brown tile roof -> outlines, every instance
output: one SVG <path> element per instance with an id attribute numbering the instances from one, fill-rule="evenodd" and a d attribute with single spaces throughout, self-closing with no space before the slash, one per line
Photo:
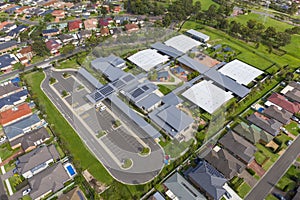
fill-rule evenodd
<path id="1" fill-rule="evenodd" d="M 4 111 L 0 113 L 0 123 L 1 125 L 5 125 L 9 123 L 10 122 L 14 121 L 23 117 L 29 116 L 32 112 L 28 104 L 27 103 L 23 103 L 25 104 L 22 104 L 17 107 L 15 107 L 11 109 Z"/>
<path id="2" fill-rule="evenodd" d="M 295 102 L 291 102 L 287 100 L 284 96 L 277 93 L 273 93 L 267 100 L 278 106 L 292 113 L 298 113 L 300 110 L 300 104 Z"/>
<path id="3" fill-rule="evenodd" d="M 27 46 L 27 47 L 22 48 L 20 51 L 21 54 L 26 54 L 33 51 L 31 46 Z"/>
<path id="4" fill-rule="evenodd" d="M 130 31 L 128 30 L 138 29 L 139 28 L 138 25 L 134 24 L 126 24 L 125 26 L 125 30 Z"/>

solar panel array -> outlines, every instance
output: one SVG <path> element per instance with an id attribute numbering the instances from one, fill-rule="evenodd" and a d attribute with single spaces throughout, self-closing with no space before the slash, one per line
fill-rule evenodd
<path id="1" fill-rule="evenodd" d="M 139 96 L 145 92 L 140 88 L 138 88 L 132 92 L 131 95 L 135 98 Z"/>
<path id="2" fill-rule="evenodd" d="M 107 96 L 113 93 L 114 91 L 114 89 L 109 85 L 105 85 L 105 86 L 99 89 L 98 91 L 105 96 Z"/>
<path id="3" fill-rule="evenodd" d="M 149 87 L 145 85 L 146 86 L 142 86 L 142 89 L 145 91 L 149 89 Z"/>

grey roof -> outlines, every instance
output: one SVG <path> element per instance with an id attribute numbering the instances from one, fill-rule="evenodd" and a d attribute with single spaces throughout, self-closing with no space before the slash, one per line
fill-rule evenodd
<path id="1" fill-rule="evenodd" d="M 156 192 L 153 196 L 152 200 L 165 200 L 165 199 L 160 192 Z"/>
<path id="2" fill-rule="evenodd" d="M 83 76 L 86 80 L 96 88 L 99 88 L 103 86 L 98 80 L 85 69 L 84 68 L 80 68 L 78 71 L 79 74 Z"/>
<path id="3" fill-rule="evenodd" d="M 253 124 L 249 126 L 249 125 L 244 122 L 242 122 L 236 126 L 233 130 L 240 135 L 253 144 L 259 143 L 260 142 L 269 143 L 274 137 L 270 134 L 261 129 Z"/>
<path id="4" fill-rule="evenodd" d="M 176 58 L 184 54 L 184 53 L 172 47 L 166 45 L 160 42 L 157 42 L 153 44 L 152 43 L 151 48 L 152 48 L 157 50 L 162 53 L 167 55 L 173 58 Z"/>
<path id="5" fill-rule="evenodd" d="M 7 126 L 4 126 L 4 131 L 6 135 L 9 140 L 14 138 L 24 133 L 24 129 L 25 129 L 35 124 L 36 124 L 41 121 L 37 114 L 32 114 L 31 116 L 24 118 L 14 123 Z"/>
<path id="6" fill-rule="evenodd" d="M 148 123 L 140 116 L 134 111 L 130 108 L 129 108 L 127 104 L 126 104 L 114 94 L 113 94 L 109 96 L 109 99 L 113 104 L 115 106 L 125 114 L 131 119 L 151 137 L 154 138 L 158 138 L 162 135 Z"/>
<path id="7" fill-rule="evenodd" d="M 238 83 L 232 79 L 224 75 L 215 69 L 213 68 L 211 68 L 211 69 L 205 72 L 204 75 L 218 84 L 223 87 L 229 90 L 235 94 L 242 98 L 246 96 L 250 91 L 248 88 Z"/>
<path id="8" fill-rule="evenodd" d="M 162 99 L 162 100 L 164 104 L 177 106 L 179 104 L 183 102 L 183 100 L 174 93 L 172 92 L 168 93 L 170 94 L 165 95 Z"/>
<path id="9" fill-rule="evenodd" d="M 46 162 L 52 159 L 55 160 L 57 159 L 57 155 L 58 153 L 55 148 L 54 145 L 49 145 L 51 146 L 45 146 L 37 148 L 19 157 L 18 156 L 18 161 L 17 168 L 20 174 L 23 174 L 27 172 L 28 171 L 36 169 L 40 166 L 41 166 Z"/>
<path id="10" fill-rule="evenodd" d="M 267 118 L 267 117 L 262 116 L 258 116 L 259 114 L 257 113 L 253 113 L 255 114 L 251 114 L 247 119 L 249 121 L 267 132 L 272 135 L 275 136 L 280 132 L 280 128 L 283 124 L 279 122 L 276 120 Z"/>
<path id="11" fill-rule="evenodd" d="M 126 94 L 126 95 L 130 100 L 136 104 L 136 103 L 152 93 L 159 88 L 154 84 L 148 81 L 147 81 L 143 83 L 139 83 L 132 91 L 128 91 Z"/>
<path id="12" fill-rule="evenodd" d="M 152 120 L 169 134 L 173 137 L 174 137 L 182 131 L 188 127 L 194 122 L 193 118 L 189 116 L 182 111 L 177 108 L 176 106 L 172 105 L 168 106 L 166 105 L 155 110 L 149 114 L 150 119 Z"/>
<path id="13" fill-rule="evenodd" d="M 250 162 L 254 159 L 254 153 L 256 152 L 257 148 L 249 142 L 237 134 L 232 131 L 230 131 L 222 137 L 219 141 L 219 143 L 232 153 L 239 157 L 242 160 L 246 163 L 248 164 Z"/>
<path id="14" fill-rule="evenodd" d="M 6 97 L 0 99 L 0 109 L 1 109 L 6 106 L 10 105 L 14 105 L 14 103 L 20 101 L 22 97 L 24 97 L 28 95 L 28 93 L 27 89 L 24 89 L 24 90 L 14 93 Z"/>
<path id="15" fill-rule="evenodd" d="M 210 37 L 207 35 L 192 29 L 189 30 L 185 32 L 187 32 L 187 33 L 192 35 L 193 36 L 198 37 L 196 38 L 200 38 L 205 41 L 209 40 Z"/>
<path id="16" fill-rule="evenodd" d="M 23 136 L 16 139 L 10 142 L 10 145 L 13 146 L 18 145 L 16 144 L 21 144 L 22 149 L 25 150 L 29 148 L 30 147 L 34 147 L 39 145 L 41 141 L 42 142 L 50 138 L 50 136 L 47 131 L 43 126 L 42 128 L 35 130 L 24 135 Z"/>
<path id="17" fill-rule="evenodd" d="M 292 81 L 287 85 L 291 85 L 289 86 L 296 88 L 294 89 L 300 90 L 300 84 L 298 82 Z"/>
<path id="18" fill-rule="evenodd" d="M 224 195 L 226 191 L 223 187 L 223 186 L 227 181 L 225 177 L 218 171 L 205 161 L 201 161 L 192 171 L 187 174 L 188 178 L 198 187 L 202 190 L 204 190 L 208 195 L 214 199 L 218 200 Z"/>
<path id="19" fill-rule="evenodd" d="M 125 72 L 118 68 L 114 66 L 106 60 L 106 58 L 101 57 L 96 59 L 91 62 L 92 67 L 98 71 L 104 74 L 110 81 L 114 81 L 119 78 L 126 74 Z"/>
<path id="20" fill-rule="evenodd" d="M 155 93 L 151 93 L 151 94 L 137 102 L 136 104 L 138 107 L 143 109 L 146 110 L 152 107 L 156 104 L 160 102 L 161 100 L 161 98 L 157 95 Z"/>
<path id="21" fill-rule="evenodd" d="M 199 72 L 199 73 L 203 74 L 209 70 L 210 69 L 209 67 L 202 64 L 191 58 L 187 55 L 186 54 L 182 56 L 177 59 L 177 61 L 189 67 L 194 70 Z"/>
<path id="22" fill-rule="evenodd" d="M 278 121 L 283 124 L 285 124 L 289 123 L 291 118 L 293 115 L 293 114 L 283 109 L 279 110 L 277 106 L 274 106 L 272 105 L 270 106 L 262 112 L 267 116 L 270 117 Z"/>
<path id="23" fill-rule="evenodd" d="M 64 187 L 64 183 L 71 179 L 70 178 L 66 171 L 60 162 L 49 167 L 45 170 L 29 179 L 28 181 L 31 188 L 30 197 L 33 199 L 35 199 L 48 192 L 48 191 L 52 191 L 54 193 L 63 188 Z"/>
<path id="24" fill-rule="evenodd" d="M 246 165 L 240 161 L 231 154 L 226 150 L 224 149 L 217 150 L 219 151 L 212 150 L 206 155 L 204 159 L 208 162 L 224 175 L 226 178 L 230 180 L 231 179 L 238 174 L 239 174 L 245 169 Z"/>
<path id="25" fill-rule="evenodd" d="M 179 200 L 205 200 L 206 198 L 193 186 L 186 180 L 177 172 L 174 174 L 163 183 L 174 195 L 176 195 Z"/>
<path id="26" fill-rule="evenodd" d="M 0 68 L 4 68 L 9 66 L 13 63 L 12 62 L 16 61 L 15 57 L 14 57 L 9 54 L 3 54 L 5 55 L 1 55 L 0 58 Z"/>
<path id="27" fill-rule="evenodd" d="M 7 84 L 0 85 L 0 96 L 4 96 L 5 95 L 10 94 L 20 89 L 21 88 L 11 83 L 9 83 Z"/>
<path id="28" fill-rule="evenodd" d="M 288 92 L 284 94 L 287 98 L 297 102 L 300 103 L 300 90 L 296 89 L 292 89 L 294 90 L 288 91 Z"/>
<path id="29" fill-rule="evenodd" d="M 115 67 L 119 67 L 124 66 L 126 62 L 121 58 L 114 55 L 115 54 L 110 54 L 107 58 L 106 56 L 106 61 L 113 65 Z"/>
<path id="30" fill-rule="evenodd" d="M 2 51 L 3 50 L 11 47 L 17 45 L 17 41 L 13 40 L 3 43 L 0 43 L 0 51 Z"/>
<path id="31" fill-rule="evenodd" d="M 63 42 L 65 40 L 73 39 L 73 36 L 68 34 L 62 34 L 57 37 Z"/>

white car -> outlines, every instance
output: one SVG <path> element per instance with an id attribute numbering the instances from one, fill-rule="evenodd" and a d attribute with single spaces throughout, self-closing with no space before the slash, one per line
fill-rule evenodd
<path id="1" fill-rule="evenodd" d="M 4 136 L 0 138 L 0 143 L 4 142 L 6 140 L 6 136 Z"/>
<path id="2" fill-rule="evenodd" d="M 106 106 L 104 105 L 100 107 L 100 110 L 101 112 L 106 110 Z"/>
<path id="3" fill-rule="evenodd" d="M 22 194 L 24 195 L 22 196 L 28 195 L 31 191 L 31 189 L 29 188 L 25 190 L 24 190 Z"/>

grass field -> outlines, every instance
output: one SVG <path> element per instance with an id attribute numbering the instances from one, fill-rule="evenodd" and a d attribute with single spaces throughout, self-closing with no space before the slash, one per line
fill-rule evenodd
<path id="1" fill-rule="evenodd" d="M 67 60 L 66 61 L 60 62 L 56 68 L 59 69 L 75 68 L 76 69 L 80 68 L 80 64 L 79 66 L 77 62 L 76 63 L 76 58 L 72 58 Z"/>
<path id="2" fill-rule="evenodd" d="M 254 44 L 245 42 L 232 37 L 222 31 L 206 26 L 200 24 L 192 21 L 189 21 L 184 24 L 182 31 L 184 31 L 192 28 L 198 30 L 203 33 L 209 35 L 211 39 L 210 39 L 209 43 L 212 45 L 220 44 L 227 45 L 241 52 L 236 58 L 249 64 L 259 69 L 263 70 L 267 70 L 272 64 L 276 64 L 276 67 L 280 67 L 288 65 L 292 68 L 298 68 L 300 65 L 300 55 L 297 54 L 297 48 L 299 48 L 299 44 L 300 38 L 297 36 L 293 36 L 293 42 L 289 45 L 283 49 L 289 53 L 280 56 L 273 53 L 269 53 L 267 47 L 261 44 L 259 48 L 255 48 Z"/>
<path id="3" fill-rule="evenodd" d="M 279 157 L 278 155 L 273 153 L 270 149 L 260 144 L 256 144 L 256 146 L 258 150 L 263 155 L 267 158 L 269 158 L 269 160 L 263 164 L 265 165 L 261 166 L 264 168 L 262 169 L 268 170 L 277 159 Z M 255 158 L 257 158 L 258 157 L 256 153 L 255 156 L 256 154 Z"/>
<path id="4" fill-rule="evenodd" d="M 40 87 L 40 85 L 45 76 L 43 72 L 35 72 L 25 75 L 25 79 L 26 79 L 29 85 L 28 85 L 34 96 L 38 97 L 39 101 L 45 108 L 47 115 L 46 119 L 49 124 L 53 124 L 56 133 L 59 137 L 65 147 L 70 153 L 73 158 L 74 164 L 81 167 L 83 169 L 88 169 L 91 174 L 98 180 L 106 184 L 112 183 L 112 178 L 106 170 L 101 164 L 87 149 L 77 134 L 71 126 L 67 122 L 60 113 L 43 92 Z"/>
<path id="5" fill-rule="evenodd" d="M 289 191 L 294 189 L 297 185 L 295 181 L 293 180 L 299 179 L 300 175 L 300 170 L 298 169 L 293 165 L 288 169 L 288 170 L 284 176 L 280 179 L 276 186 L 278 188 L 283 191 Z"/>
<path id="6" fill-rule="evenodd" d="M 177 87 L 174 85 L 167 85 L 159 84 L 158 87 L 160 92 L 164 94 L 165 95 L 169 93 Z"/>
<path id="7" fill-rule="evenodd" d="M 240 197 L 243 198 L 248 194 L 251 189 L 251 188 L 245 181 L 238 189 L 237 191 Z"/>
<path id="8" fill-rule="evenodd" d="M 231 18 L 230 17 L 230 21 L 234 21 L 239 22 L 242 24 L 246 25 L 248 20 L 254 20 L 260 23 L 264 24 L 265 27 L 269 27 L 272 26 L 278 30 L 276 31 L 282 31 L 282 33 L 285 29 L 293 27 L 292 25 L 276 20 L 269 17 L 264 18 L 266 17 L 263 16 L 255 13 L 250 13 L 247 15 L 241 15 Z"/>
<path id="9" fill-rule="evenodd" d="M 209 7 L 214 4 L 214 6 L 215 4 L 218 8 L 219 6 L 220 5 L 215 2 L 211 0 L 193 0 L 194 2 L 199 1 L 201 2 L 201 10 L 208 10 Z"/>
<path id="10" fill-rule="evenodd" d="M 14 149 L 15 150 L 11 149 L 11 148 L 9 144 L 10 143 L 6 143 L 0 146 L 0 157 L 2 160 L 3 161 L 11 156 L 15 153 L 20 150 L 20 148 Z"/>

